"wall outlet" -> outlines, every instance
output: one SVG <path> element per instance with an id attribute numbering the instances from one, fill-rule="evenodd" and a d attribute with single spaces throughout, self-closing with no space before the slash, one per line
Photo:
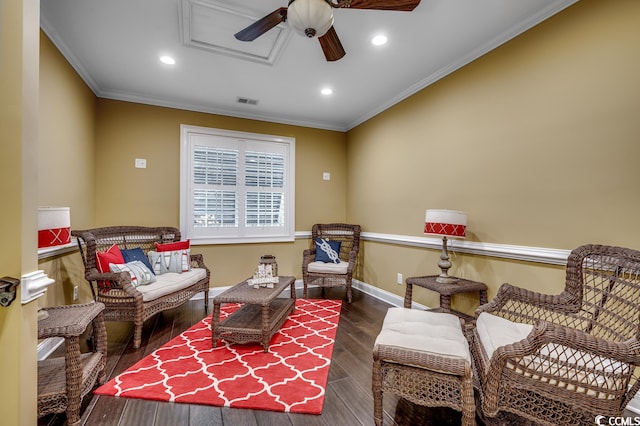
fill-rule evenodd
<path id="1" fill-rule="evenodd" d="M 134 164 L 136 169 L 137 168 L 146 168 L 147 164 L 146 163 L 146 159 L 138 158 L 136 158 Z"/>
<path id="2" fill-rule="evenodd" d="M 397 273 L 397 283 L 398 285 L 402 285 L 403 283 L 403 274 L 401 273 Z"/>
<path id="3" fill-rule="evenodd" d="M 73 287 L 73 300 L 76 301 L 78 300 L 78 287 L 77 285 Z"/>

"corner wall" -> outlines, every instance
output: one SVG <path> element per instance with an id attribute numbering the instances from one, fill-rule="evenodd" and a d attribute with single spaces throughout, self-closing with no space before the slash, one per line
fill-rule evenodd
<path id="1" fill-rule="evenodd" d="M 95 155 L 96 226 L 129 224 L 179 226 L 179 183 L 180 125 L 183 124 L 291 137 L 296 138 L 295 206 L 296 210 L 295 227 L 296 231 L 309 231 L 315 222 L 345 221 L 346 215 L 346 133 L 250 120 L 104 99 L 98 99 Z M 289 243 L 192 246 L 192 253 L 203 253 L 206 265 L 212 270 L 212 287 L 232 285 L 251 275 L 256 267 L 259 257 L 264 254 L 276 255 L 280 273 L 301 277 L 302 251 L 309 245 L 305 239 Z M 147 159 L 147 169 L 134 169 L 134 158 Z M 324 181 L 321 174 L 326 171 L 331 173 L 331 181 Z"/>
<path id="2" fill-rule="evenodd" d="M 637 165 L 640 154 L 640 57 L 637 53 L 637 42 L 640 38 L 640 3 L 632 0 L 609 2 L 583 0 L 433 85 L 348 132 L 348 221 L 362 224 L 365 231 L 421 237 L 426 208 L 446 208 L 468 212 L 468 241 L 551 248 L 568 250 L 588 242 L 640 248 L 640 226 L 636 218 L 640 203 L 640 170 Z M 458 254 L 452 258 L 454 274 L 488 283 L 491 297 L 501 283 L 506 281 L 543 291 L 560 292 L 564 283 L 563 268 Z M 407 276 L 437 274 L 438 251 L 364 242 L 365 262 L 362 280 L 400 295 L 405 289 L 395 284 L 397 271 Z M 433 293 L 422 296 L 425 304 L 435 306 L 438 298 Z"/>
<path id="3" fill-rule="evenodd" d="M 45 34 L 40 30 L 40 68 L 39 143 L 37 155 L 38 182 L 37 189 L 38 206 L 70 206 L 71 225 L 74 230 L 92 227 L 95 222 L 95 172 L 94 168 L 95 148 L 96 97 Z M 84 278 L 84 271 L 78 251 L 67 254 L 50 257 L 38 262 L 38 269 L 44 270 L 47 275 L 56 281 L 37 302 L 40 307 L 89 302 L 93 299 L 89 287 Z M 79 292 L 78 302 L 73 300 L 73 286 L 78 286 Z"/>

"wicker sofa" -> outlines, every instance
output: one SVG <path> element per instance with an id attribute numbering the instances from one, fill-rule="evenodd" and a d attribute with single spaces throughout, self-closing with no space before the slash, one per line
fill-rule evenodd
<path id="1" fill-rule="evenodd" d="M 141 346 L 142 327 L 145 320 L 160 312 L 180 306 L 199 292 L 204 292 L 204 306 L 207 313 L 210 273 L 201 254 L 190 254 L 190 271 L 179 273 L 167 273 L 156 276 L 152 284 L 135 287 L 128 272 L 99 272 L 96 253 L 106 251 L 115 244 L 121 249 L 132 249 L 141 248 L 145 254 L 154 249 L 156 243 L 163 244 L 181 241 L 181 234 L 177 228 L 168 227 L 115 226 L 81 230 L 73 230 L 71 234 L 77 238 L 85 270 L 85 278 L 89 283 L 95 300 L 105 305 L 104 317 L 106 321 L 132 321 L 134 325 L 133 347 L 137 349 Z"/>

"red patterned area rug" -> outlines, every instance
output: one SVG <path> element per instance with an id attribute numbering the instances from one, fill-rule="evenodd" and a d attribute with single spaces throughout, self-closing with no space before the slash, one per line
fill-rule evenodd
<path id="1" fill-rule="evenodd" d="M 211 347 L 210 315 L 118 376 L 95 390 L 95 394 L 162 401 L 313 414 L 321 414 L 323 405 L 326 385 L 342 302 L 337 300 L 297 299 L 295 307 L 295 312 L 291 314 L 279 332 L 272 337 L 268 353 L 264 352 L 261 344 L 235 345 L 220 341 L 217 348 Z M 221 310 L 221 317 L 225 317 L 238 308 L 238 304 L 224 304 Z"/>

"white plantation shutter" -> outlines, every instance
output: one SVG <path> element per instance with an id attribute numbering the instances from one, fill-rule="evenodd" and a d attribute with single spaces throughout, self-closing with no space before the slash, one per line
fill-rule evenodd
<path id="1" fill-rule="evenodd" d="M 295 139 L 182 125 L 181 130 L 181 226 L 183 234 L 194 243 L 215 243 L 279 241 L 294 241 L 294 167 Z"/>
<path id="2" fill-rule="evenodd" d="M 238 204 L 236 191 L 238 172 L 238 162 L 239 154 L 237 150 L 222 149 L 206 146 L 198 145 L 193 148 L 193 184 L 192 188 L 193 202 L 193 226 L 206 228 L 232 226 L 238 227 Z"/>
<path id="3" fill-rule="evenodd" d="M 284 210 L 284 204 L 285 196 L 284 191 L 285 159 L 284 155 L 258 152 L 245 152 L 245 184 L 247 188 L 245 202 L 245 226 L 273 226 L 278 227 L 283 226 L 285 217 Z"/>

